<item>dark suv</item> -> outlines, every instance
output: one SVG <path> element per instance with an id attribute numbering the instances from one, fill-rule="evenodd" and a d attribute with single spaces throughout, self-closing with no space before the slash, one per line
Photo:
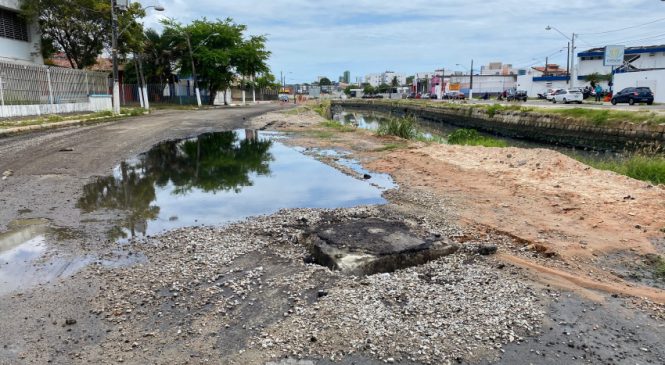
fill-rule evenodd
<path id="1" fill-rule="evenodd" d="M 649 87 L 630 87 L 624 89 L 617 93 L 612 97 L 611 102 L 614 106 L 618 103 L 628 103 L 633 106 L 636 103 L 646 103 L 649 105 L 653 104 L 654 99 L 654 95 Z"/>
<path id="2" fill-rule="evenodd" d="M 506 94 L 508 95 L 506 97 L 507 101 L 522 101 L 526 102 L 528 98 L 527 93 L 527 92 L 523 90 L 509 89 L 508 89 Z"/>

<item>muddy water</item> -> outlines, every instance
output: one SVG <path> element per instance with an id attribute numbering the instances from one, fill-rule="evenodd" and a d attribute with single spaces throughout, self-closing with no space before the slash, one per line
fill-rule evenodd
<path id="1" fill-rule="evenodd" d="M 108 232 L 109 239 L 120 240 L 144 236 L 179 227 L 201 225 L 216 225 L 256 215 L 269 214 L 283 208 L 329 208 L 386 203 L 381 195 L 383 190 L 370 182 L 348 176 L 308 155 L 279 142 L 281 135 L 250 130 L 238 130 L 229 132 L 209 133 L 190 139 L 163 142 L 133 160 L 122 162 L 110 176 L 104 177 L 84 187 L 84 193 L 76 205 L 84 212 L 92 215 L 100 211 L 118 211 L 120 216 L 114 229 Z"/>

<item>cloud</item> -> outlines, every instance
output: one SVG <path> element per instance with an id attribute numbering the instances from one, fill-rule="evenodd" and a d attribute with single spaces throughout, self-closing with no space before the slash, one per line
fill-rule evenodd
<path id="1" fill-rule="evenodd" d="M 203 16 L 211 19 L 231 17 L 237 22 L 247 25 L 250 34 L 268 34 L 268 47 L 272 52 L 270 63 L 274 73 L 289 72 L 290 82 L 307 82 L 322 74 L 335 79 L 345 70 L 351 70 L 353 77 L 388 70 L 409 73 L 443 67 L 457 69 L 456 63 L 468 64 L 473 57 L 477 65 L 495 61 L 525 66 L 538 62 L 542 64 L 548 55 L 553 62 L 566 63 L 566 51 L 559 52 L 568 42 L 560 33 L 544 30 L 550 24 L 568 35 L 579 31 L 578 50 L 619 41 L 645 42 L 649 44 L 665 43 L 664 21 L 613 33 L 593 34 L 631 26 L 657 19 L 660 13 L 665 19 L 665 3 L 654 0 L 610 0 L 602 1 L 572 0 L 565 3 L 518 0 L 489 1 L 471 0 L 464 1 L 422 0 L 399 1 L 377 0 L 261 0 L 227 1 L 201 0 L 195 2 L 180 0 L 162 0 L 167 12 L 162 15 L 151 13 L 145 20 L 147 26 L 158 27 L 158 16 L 173 17 L 184 23 Z"/>

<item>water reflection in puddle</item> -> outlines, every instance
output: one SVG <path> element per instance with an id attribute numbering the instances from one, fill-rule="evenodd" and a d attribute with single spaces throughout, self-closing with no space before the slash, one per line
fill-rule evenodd
<path id="1" fill-rule="evenodd" d="M 117 228 L 108 233 L 112 240 L 148 235 L 172 228 L 197 225 L 215 225 L 255 215 L 269 214 L 283 208 L 332 208 L 371 204 L 383 204 L 382 191 L 369 182 L 352 178 L 321 162 L 279 142 L 280 135 L 249 130 L 239 130 L 232 132 L 207 133 L 195 138 L 161 143 L 136 159 L 121 163 L 112 174 L 86 186 L 77 207 L 88 213 L 108 209 L 124 211 L 124 217 L 117 222 Z"/>

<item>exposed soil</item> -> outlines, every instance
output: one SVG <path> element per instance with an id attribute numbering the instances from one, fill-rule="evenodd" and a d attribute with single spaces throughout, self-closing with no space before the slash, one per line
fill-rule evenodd
<path id="1" fill-rule="evenodd" d="M 63 255 L 87 259 L 82 269 L 40 284 L 0 295 L 0 363 L 259 364 L 399 364 L 665 363 L 665 296 L 660 279 L 650 274 L 648 255 L 662 254 L 665 190 L 615 174 L 594 170 L 550 150 L 498 149 L 413 143 L 360 130 L 345 132 L 317 124 L 323 119 L 312 113 L 269 113 L 250 119 L 276 107 L 159 113 L 109 125 L 73 128 L 0 140 L 0 172 L 11 169 L 14 173 L 0 183 L 0 228 L 19 218 L 43 218 L 64 237 L 51 246 L 42 263 Z M 120 245 L 105 240 L 106 221 L 119 212 L 110 211 L 87 218 L 74 206 L 83 186 L 97 176 L 107 175 L 116 163 L 144 151 L 159 141 L 238 127 L 261 128 L 289 132 L 286 142 L 357 178 L 373 180 L 344 165 L 335 154 L 320 153 L 323 148 L 343 149 L 371 170 L 390 173 L 401 188 L 385 192 L 386 206 L 339 209 L 292 209 L 220 227 L 190 227 Z M 464 248 L 458 252 L 414 267 L 368 276 L 348 276 L 311 263 L 304 239 L 316 226 L 377 219 L 399 222 L 418 238 L 436 237 Z M 499 247 L 496 255 L 482 256 L 476 247 Z"/>

